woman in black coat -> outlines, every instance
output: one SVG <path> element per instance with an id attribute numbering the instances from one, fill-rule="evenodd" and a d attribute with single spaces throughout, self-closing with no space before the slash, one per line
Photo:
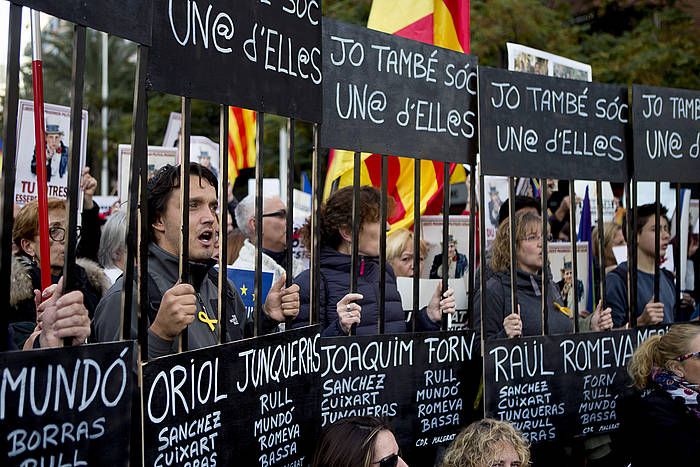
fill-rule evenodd
<path id="1" fill-rule="evenodd" d="M 323 336 L 336 336 L 349 334 L 352 325 L 357 324 L 356 335 L 369 335 L 377 333 L 379 318 L 379 288 L 380 276 L 379 241 L 383 226 L 380 225 L 380 195 L 378 189 L 364 185 L 360 190 L 360 229 L 358 242 L 359 260 L 359 274 L 357 280 L 358 293 L 349 293 L 352 243 L 352 187 L 346 187 L 335 192 L 321 209 L 320 224 L 320 308 L 319 317 Z M 385 298 L 385 333 L 396 333 L 410 330 L 396 284 L 396 278 L 391 266 L 387 264 Z M 454 313 L 455 303 L 452 289 L 448 289 L 441 299 L 439 287 L 427 307 L 419 311 L 416 320 L 416 330 L 439 330 L 442 313 Z M 309 323 L 310 293 L 310 270 L 305 270 L 293 281 L 300 286 L 300 312 L 293 324 L 294 328 Z M 300 234 L 304 245 L 309 249 L 311 244 L 310 226 L 307 222 Z"/>
<path id="2" fill-rule="evenodd" d="M 634 384 L 634 393 L 624 398 L 619 405 L 619 413 L 624 444 L 623 450 L 630 454 L 633 467 L 672 465 L 697 465 L 700 459 L 700 326 L 693 324 L 679 324 L 671 327 L 665 335 L 654 335 L 642 343 L 633 355 L 628 370 Z"/>

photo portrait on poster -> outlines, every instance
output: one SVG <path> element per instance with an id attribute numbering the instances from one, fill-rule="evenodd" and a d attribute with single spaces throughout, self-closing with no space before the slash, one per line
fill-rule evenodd
<path id="1" fill-rule="evenodd" d="M 178 151 L 175 147 L 148 146 L 148 180 L 161 168 L 167 165 L 175 165 L 179 163 Z M 118 194 L 120 202 L 124 203 L 128 201 L 128 195 L 129 191 L 128 186 L 130 178 L 131 145 L 127 144 L 120 144 L 118 147 L 118 158 L 119 190 Z"/>
<path id="2" fill-rule="evenodd" d="M 67 198 L 67 192 L 69 157 L 70 117 L 71 113 L 69 107 L 45 103 L 45 113 L 46 168 L 48 193 L 48 198 Z M 37 179 L 37 155 L 35 146 L 34 105 L 32 101 L 20 100 L 18 108 L 18 134 L 16 164 L 15 192 L 14 203 L 21 206 L 34 200 L 38 197 Z M 88 111 L 82 110 L 82 134 L 80 150 L 80 169 L 85 166 L 87 143 L 87 133 Z"/>
<path id="3" fill-rule="evenodd" d="M 508 177 L 498 176 L 484 176 L 484 194 L 486 211 L 488 215 L 484 217 L 485 234 L 486 244 L 486 250 L 490 250 L 492 244 L 495 239 L 497 230 L 499 225 L 498 221 L 500 208 L 504 201 L 508 199 Z"/>
<path id="4" fill-rule="evenodd" d="M 571 244 L 567 242 L 555 242 L 553 243 L 548 243 L 548 257 L 553 281 L 557 286 L 560 293 L 566 305 L 570 310 L 574 310 L 574 292 L 572 251 Z M 588 243 L 580 241 L 577 245 L 577 270 L 576 291 L 578 298 L 578 305 L 579 313 L 584 315 L 594 310 L 586 310 L 590 289 L 588 281 L 589 273 L 589 266 Z"/>
<path id="5" fill-rule="evenodd" d="M 470 216 L 449 216 L 448 259 L 448 279 L 464 279 L 468 273 L 469 229 Z M 442 263 L 442 239 L 443 220 L 442 215 L 436 216 L 422 216 L 420 220 L 422 232 L 421 237 L 427 244 L 427 252 L 421 278 L 438 279 L 443 278 Z"/>

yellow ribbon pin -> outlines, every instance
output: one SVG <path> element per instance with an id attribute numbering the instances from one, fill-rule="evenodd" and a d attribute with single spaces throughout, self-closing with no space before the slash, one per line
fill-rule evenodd
<path id="1" fill-rule="evenodd" d="M 218 320 L 209 318 L 207 314 L 203 311 L 198 312 L 198 319 L 202 322 L 208 325 L 209 325 L 211 332 L 215 331 L 215 326 L 218 322 Z"/>
<path id="2" fill-rule="evenodd" d="M 554 302 L 554 305 L 556 309 L 564 314 L 569 318 L 573 318 L 573 311 L 567 307 L 559 305 L 558 303 Z"/>

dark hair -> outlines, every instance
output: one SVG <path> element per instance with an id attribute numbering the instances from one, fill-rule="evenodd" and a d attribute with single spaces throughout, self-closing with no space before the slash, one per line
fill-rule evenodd
<path id="1" fill-rule="evenodd" d="M 649 203 L 637 207 L 637 212 L 635 229 L 635 233 L 639 234 L 647 223 L 650 218 L 654 218 L 656 210 L 656 203 Z M 668 223 L 669 221 L 667 215 L 668 211 L 665 206 L 661 205 L 660 210 L 661 217 L 665 218 Z"/>
<path id="2" fill-rule="evenodd" d="M 353 225 L 352 213 L 353 187 L 348 185 L 332 194 L 321 208 L 320 217 L 320 245 L 329 246 L 336 249 L 341 245 L 343 240 L 340 229 L 344 227 L 349 227 Z M 380 192 L 372 186 L 360 186 L 360 229 L 367 223 L 379 222 L 380 218 Z M 311 237 L 310 220 L 299 231 L 300 238 L 307 250 L 311 250 Z M 391 215 L 394 205 L 394 198 L 389 198 L 387 204 L 387 218 Z"/>
<path id="3" fill-rule="evenodd" d="M 163 214 L 167 203 L 172 193 L 175 189 L 180 187 L 180 166 L 166 165 L 157 171 L 153 177 L 148 180 L 147 187 L 147 215 L 148 223 L 151 239 L 155 238 L 152 226 Z M 216 188 L 218 187 L 217 179 L 211 170 L 191 161 L 190 166 L 190 172 L 191 176 L 198 176 L 200 186 L 202 186 L 202 179 L 206 180 L 209 184 Z"/>
<path id="4" fill-rule="evenodd" d="M 515 213 L 525 208 L 533 208 L 537 210 L 538 214 L 542 215 L 540 203 L 538 199 L 528 196 L 517 195 L 515 198 Z M 498 220 L 499 227 L 503 221 L 509 217 L 509 199 L 506 199 L 501 205 L 499 209 Z"/>
<path id="5" fill-rule="evenodd" d="M 392 431 L 389 425 L 380 418 L 365 416 L 341 419 L 326 427 L 322 433 L 315 452 L 312 467 L 370 467 L 374 451 L 374 447 L 378 433 L 385 430 Z"/>

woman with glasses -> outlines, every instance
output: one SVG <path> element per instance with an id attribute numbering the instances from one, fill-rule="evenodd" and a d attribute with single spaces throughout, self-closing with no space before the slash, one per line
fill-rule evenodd
<path id="1" fill-rule="evenodd" d="M 511 309 L 510 244 L 510 224 L 508 219 L 504 220 L 498 228 L 492 249 L 491 264 L 493 275 L 486 283 L 485 300 L 482 313 L 475 313 L 475 329 L 479 330 L 481 326 L 480 319 L 483 314 L 483 330 L 485 339 L 538 335 L 542 334 L 542 288 L 541 271 L 543 266 L 542 245 L 542 220 L 539 215 L 528 211 L 520 211 L 515 215 L 515 238 L 516 250 L 512 258 L 516 263 L 516 293 L 517 309 Z M 550 274 L 547 292 L 548 334 L 565 334 L 573 331 L 572 312 L 566 307 Z M 475 306 L 478 311 L 481 307 L 481 295 L 475 295 Z"/>
<path id="2" fill-rule="evenodd" d="M 391 428 L 381 419 L 373 417 L 364 416 L 362 417 L 353 417 L 341 419 L 326 427 L 321 436 L 313 460 L 313 467 L 408 467 L 401 457 L 399 448 Z"/>
<path id="3" fill-rule="evenodd" d="M 693 324 L 678 324 L 671 327 L 666 334 L 656 334 L 644 341 L 635 352 L 629 364 L 628 372 L 633 382 L 634 392 L 623 399 L 618 406 L 624 443 L 634 466 L 698 465 L 700 457 L 700 326 Z"/>
<path id="4" fill-rule="evenodd" d="M 381 231 L 387 227 L 380 225 L 380 193 L 376 188 L 363 185 L 360 189 L 360 217 L 359 222 L 357 291 L 350 294 L 352 239 L 353 224 L 352 213 L 353 187 L 345 187 L 332 194 L 321 209 L 320 222 L 320 302 L 319 318 L 323 336 L 349 335 L 355 324 L 357 335 L 372 335 L 378 333 L 380 268 L 379 247 Z M 400 333 L 409 331 L 411 326 L 406 319 L 396 282 L 396 275 L 388 264 L 386 269 L 385 310 L 385 333 Z M 428 306 L 418 312 L 416 318 L 416 329 L 420 331 L 439 330 L 442 313 L 455 313 L 454 291 L 450 288 L 441 296 L 439 285 Z M 300 286 L 300 313 L 295 320 L 293 327 L 309 324 L 310 296 L 310 270 L 306 269 L 293 281 Z M 311 244 L 311 230 L 308 221 L 300 231 L 301 241 L 308 250 Z"/>
<path id="5" fill-rule="evenodd" d="M 473 423 L 460 432 L 448 448 L 443 458 L 441 467 L 527 467 L 530 462 L 530 452 L 528 444 L 520 432 L 507 422 L 487 418 Z"/>
<path id="6" fill-rule="evenodd" d="M 12 285 L 10 299 L 10 320 L 15 342 L 20 349 L 34 329 L 37 321 L 35 298 L 35 290 L 41 290 L 41 276 L 40 269 L 43 260 L 50 265 L 53 284 L 58 283 L 63 271 L 65 242 L 67 237 L 66 226 L 67 213 L 65 201 L 60 199 L 48 199 L 48 210 L 50 258 L 41 258 L 38 219 L 38 205 L 36 201 L 26 204 L 18 213 L 13 226 L 13 243 L 16 250 L 13 260 L 11 277 Z M 102 268 L 93 261 L 82 258 L 76 261 L 76 271 L 77 289 L 83 293 L 83 302 L 91 319 L 101 297 L 110 286 Z"/>

